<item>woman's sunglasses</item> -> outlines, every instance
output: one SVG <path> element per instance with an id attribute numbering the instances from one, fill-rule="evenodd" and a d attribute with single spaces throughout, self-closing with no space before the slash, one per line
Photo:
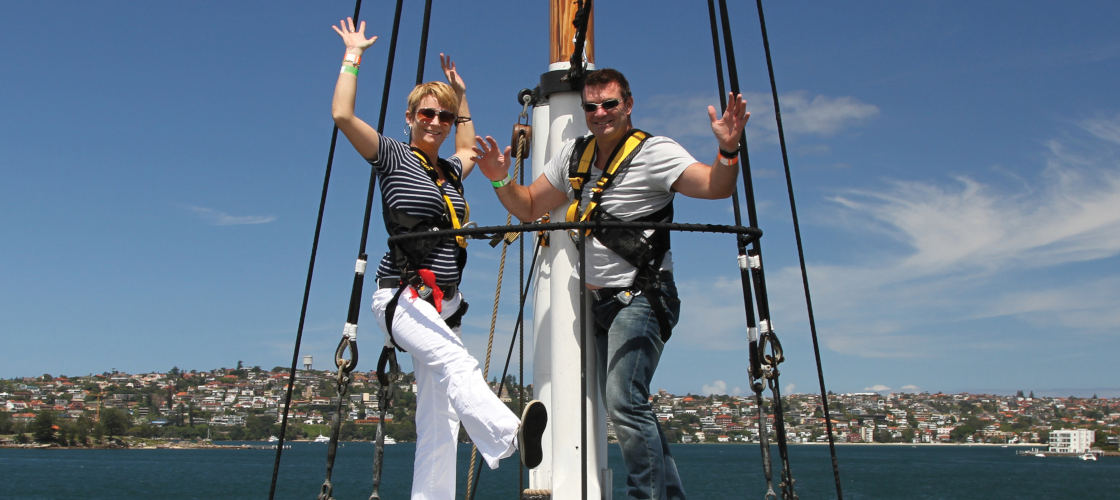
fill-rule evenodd
<path id="1" fill-rule="evenodd" d="M 437 114 L 441 123 L 450 123 L 455 121 L 457 117 L 456 114 L 446 110 L 439 110 L 432 108 L 420 108 L 416 110 L 416 114 L 430 121 L 435 119 Z"/>
<path id="2" fill-rule="evenodd" d="M 618 106 L 621 101 L 615 98 L 605 100 L 600 103 L 596 103 L 586 102 L 582 104 L 582 107 L 585 112 L 590 113 L 594 112 L 601 107 L 605 110 L 610 110 Z"/>

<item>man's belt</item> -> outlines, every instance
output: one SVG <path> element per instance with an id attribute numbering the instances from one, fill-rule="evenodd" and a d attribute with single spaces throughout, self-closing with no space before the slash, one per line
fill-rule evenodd
<path id="1" fill-rule="evenodd" d="M 399 278 L 387 277 L 378 279 L 378 288 L 400 288 L 401 282 Z M 457 291 L 457 284 L 447 283 L 437 283 L 444 296 L 448 299 L 450 299 L 454 297 Z"/>
<path id="2" fill-rule="evenodd" d="M 641 292 L 633 291 L 629 288 L 611 287 L 606 288 L 590 289 L 588 291 L 597 303 L 606 299 L 616 298 L 625 305 L 628 305 L 635 295 L 636 296 Z"/>

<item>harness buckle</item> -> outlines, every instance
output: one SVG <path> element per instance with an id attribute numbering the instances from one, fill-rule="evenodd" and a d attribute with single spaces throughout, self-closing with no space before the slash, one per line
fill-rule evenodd
<path id="1" fill-rule="evenodd" d="M 630 304 L 635 296 L 640 295 L 640 291 L 623 290 L 616 294 L 614 298 L 619 301 L 622 305 L 626 306 Z"/>
<path id="2" fill-rule="evenodd" d="M 408 285 L 412 287 L 418 297 L 422 300 L 432 303 L 433 288 L 425 284 L 421 276 L 417 273 L 411 273 L 407 281 Z"/>

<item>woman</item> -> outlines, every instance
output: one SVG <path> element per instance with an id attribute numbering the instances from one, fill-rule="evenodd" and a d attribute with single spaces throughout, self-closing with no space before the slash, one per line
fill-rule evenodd
<path id="1" fill-rule="evenodd" d="M 539 442 L 548 418 L 542 402 L 529 402 L 520 420 L 496 396 L 485 381 L 477 362 L 466 350 L 459 336 L 459 319 L 466 307 L 458 287 L 465 258 L 465 240 L 429 239 L 394 247 L 381 259 L 377 273 L 379 288 L 373 295 L 372 310 L 392 343 L 412 355 L 418 391 L 416 416 L 417 442 L 411 498 L 453 499 L 454 493 L 457 432 L 461 422 L 491 469 L 520 447 L 522 462 L 532 469 L 543 458 Z M 456 225 L 468 217 L 461 181 L 473 170 L 472 151 L 474 131 L 465 94 L 465 83 L 450 58 L 440 53 L 441 66 L 449 83 L 429 82 L 417 85 L 409 95 L 405 117 L 409 127 L 409 145 L 382 135 L 353 113 L 361 54 L 378 39 L 364 37 L 365 21 L 356 30 L 351 17 L 333 27 L 347 47 L 333 97 L 332 112 L 336 124 L 359 153 L 373 166 L 379 178 L 389 234 Z M 439 148 L 449 134 L 455 125 L 455 154 L 446 159 L 438 158 Z M 391 309 L 391 330 L 386 328 L 386 309 Z"/>

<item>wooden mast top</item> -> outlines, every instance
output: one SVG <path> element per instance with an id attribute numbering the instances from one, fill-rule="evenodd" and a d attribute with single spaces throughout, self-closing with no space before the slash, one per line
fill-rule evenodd
<path id="1" fill-rule="evenodd" d="M 576 31 L 572 23 L 579 6 L 575 0 L 550 0 L 550 64 L 561 62 L 570 62 L 574 48 L 574 42 Z M 595 60 L 594 53 L 594 11 L 593 4 L 589 16 L 584 48 L 587 62 L 593 64 Z"/>

